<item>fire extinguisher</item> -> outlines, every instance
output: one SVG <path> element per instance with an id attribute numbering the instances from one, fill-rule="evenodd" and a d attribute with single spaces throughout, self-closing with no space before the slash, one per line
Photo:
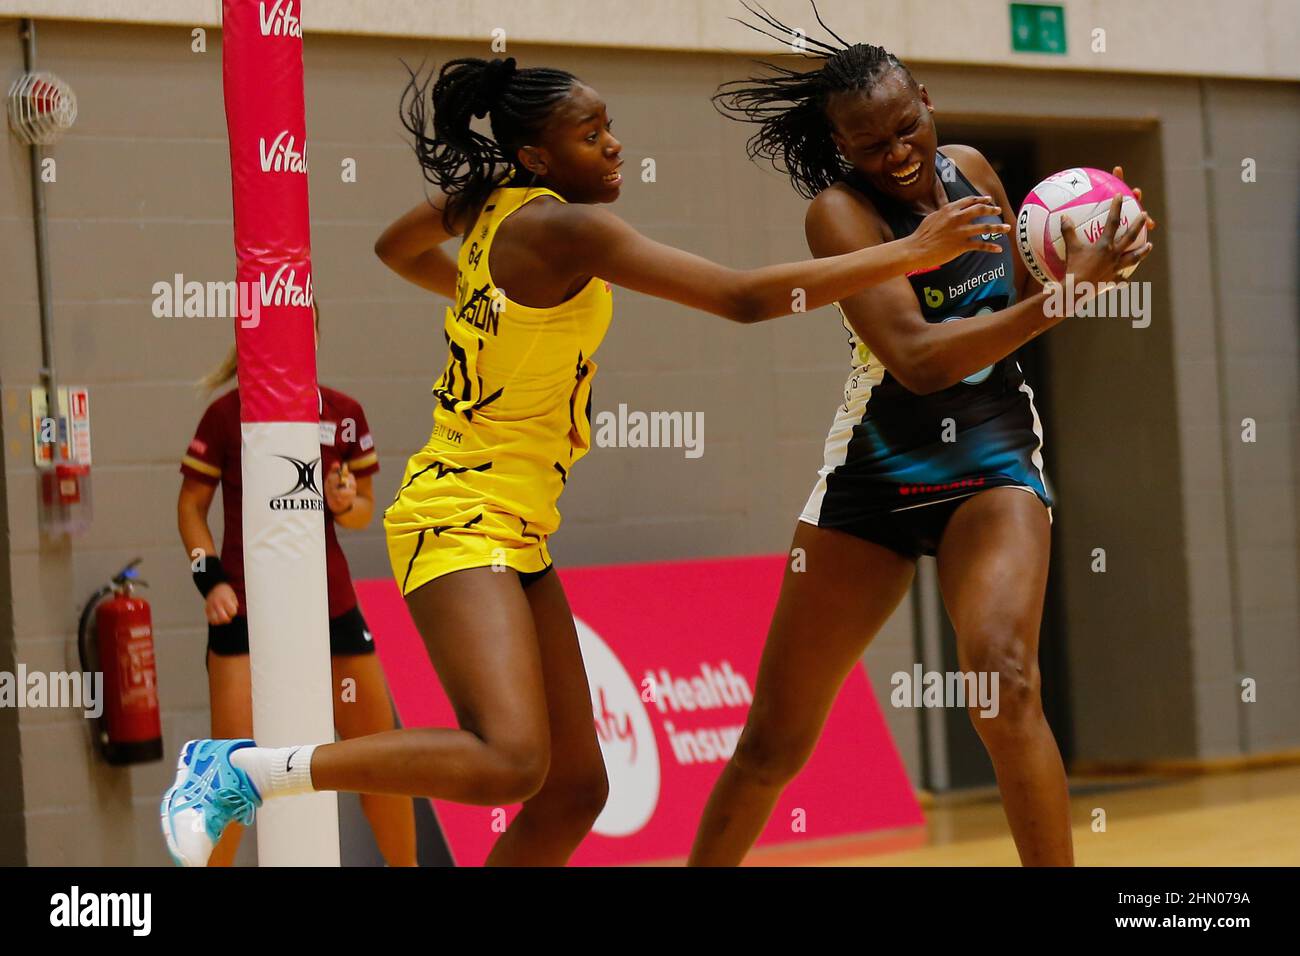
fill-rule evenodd
<path id="1" fill-rule="evenodd" d="M 90 598 L 80 617 L 78 645 L 83 671 L 92 672 L 103 668 L 104 713 L 99 720 L 97 742 L 106 761 L 113 766 L 161 760 L 163 751 L 150 606 L 144 599 L 133 594 L 136 586 L 147 586 L 135 569 L 142 559 L 136 558 Z"/>

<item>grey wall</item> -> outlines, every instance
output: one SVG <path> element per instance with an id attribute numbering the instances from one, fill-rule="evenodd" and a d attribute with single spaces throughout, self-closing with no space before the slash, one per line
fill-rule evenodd
<path id="1" fill-rule="evenodd" d="M 19 713 L 17 709 L 1 708 L 0 713 L 0 865 L 19 865 L 25 860 L 26 845 L 20 770 Z M 0 547 L 0 671 L 15 673 L 15 658 L 13 641 L 12 597 L 10 586 L 8 550 Z M 0 482 L 0 540 L 8 541 L 7 505 L 4 482 Z M 4 467 L 3 427 L 0 427 L 0 470 Z"/>
<path id="2" fill-rule="evenodd" d="M 1180 397 L 1193 402 L 1213 381 L 1221 433 L 1204 432 L 1203 439 L 1220 438 L 1218 468 L 1206 448 L 1203 470 L 1194 475 L 1201 492 L 1188 512 L 1189 531 L 1196 520 L 1190 589 L 1195 597 L 1193 618 L 1208 622 L 1195 650 L 1200 748 L 1212 752 L 1268 752 L 1295 746 L 1300 723 L 1300 577 L 1297 490 L 1300 485 L 1300 343 L 1297 280 L 1300 257 L 1300 90 L 1294 85 L 1202 83 L 1202 133 L 1210 198 L 1206 210 L 1212 268 L 1188 277 L 1197 293 L 1212 295 L 1215 308 L 1213 351 L 1203 339 L 1195 352 L 1179 350 Z M 1258 681 L 1258 702 L 1240 703 L 1242 677 Z M 1249 156 L 1258 163 L 1258 182 L 1242 182 L 1242 161 Z M 1254 444 L 1242 441 L 1242 421 L 1250 417 L 1259 431 Z M 1221 642 L 1231 635 L 1232 666 L 1222 666 Z M 1222 540 L 1213 501 L 1218 495 L 1225 501 Z M 1183 428 L 1194 428 L 1191 416 L 1183 415 Z"/>
<path id="3" fill-rule="evenodd" d="M 1300 19 L 1292 0 L 1237 0 L 1231 19 L 1221 15 L 1224 0 L 1064 0 L 1067 50 L 1057 54 L 1012 52 L 1007 5 L 1001 0 L 870 0 L 820 0 L 817 13 L 842 36 L 864 38 L 888 48 L 910 63 L 924 62 L 1067 70 L 1297 80 L 1300 72 L 1293 54 L 1300 37 Z M 313 35 L 333 34 L 401 37 L 412 43 L 433 37 L 475 42 L 495 29 L 508 30 L 512 43 L 702 52 L 767 53 L 773 48 L 766 39 L 729 21 L 740 10 L 716 0 L 661 0 L 656 4 L 623 2 L 615 7 L 606 0 L 443 0 L 437 3 L 393 3 L 388 0 L 315 0 L 302 11 L 303 28 Z M 217 27 L 222 9 L 210 0 L 0 0 L 0 14 L 121 23 Z M 808 5 L 800 0 L 765 0 L 764 9 L 817 37 Z M 1105 26 L 1105 50 L 1094 47 L 1093 29 Z"/>
<path id="4" fill-rule="evenodd" d="M 1162 220 L 1161 254 L 1143 270 L 1163 291 L 1151 330 L 1065 325 L 1052 332 L 1052 387 L 1068 417 L 1053 441 L 1074 448 L 1059 525 L 1085 553 L 1095 539 L 1112 557 L 1103 582 L 1071 563 L 1065 590 L 1080 753 L 1096 758 L 1224 753 L 1297 746 L 1300 723 L 1276 702 L 1297 679 L 1295 656 L 1295 86 L 1212 83 L 1205 106 L 1228 142 L 1251 143 L 1277 192 L 1240 198 L 1225 181 L 1209 204 L 1200 162 L 1200 86 L 1192 80 L 922 69 L 942 112 L 966 123 L 1120 122 L 1147 120 L 1130 160 Z M 60 380 L 90 386 L 95 449 L 95 527 L 70 545 L 40 541 L 26 402 L 40 359 L 26 155 L 6 136 L 0 187 L 0 374 L 7 529 L 0 576 L 0 669 L 6 646 L 33 670 L 67 667 L 79 604 L 125 561 L 142 554 L 153 606 L 167 751 L 208 729 L 202 612 L 175 529 L 176 465 L 205 404 L 190 384 L 220 358 L 232 337 L 226 321 L 152 318 L 150 286 L 173 275 L 226 281 L 233 271 L 228 160 L 221 100 L 219 34 L 210 30 L 207 54 L 192 54 L 188 29 L 41 24 L 40 62 L 74 84 L 82 109 L 74 132 L 56 147 L 59 181 L 48 189 Z M 821 459 L 821 445 L 847 371 L 844 336 L 831 309 L 748 329 L 620 289 L 615 320 L 600 355 L 594 409 L 704 410 L 706 455 L 689 461 L 678 450 L 598 449 L 584 461 L 562 504 L 566 524 L 553 546 L 561 565 L 784 551 Z M 431 381 L 443 362 L 441 303 L 390 275 L 369 252 L 381 228 L 420 199 L 420 179 L 394 114 L 403 74 L 395 59 L 484 54 L 480 45 L 308 36 L 306 62 L 315 278 L 323 313 L 321 380 L 362 400 L 382 459 L 376 500 L 390 500 L 408 455 L 428 438 Z M 717 84 L 749 68 L 746 59 L 718 55 L 512 47 L 523 63 L 555 63 L 582 75 L 606 96 L 629 162 L 618 213 L 653 237 L 739 267 L 804 257 L 801 202 L 779 176 L 743 160 L 745 129 L 717 117 L 706 99 Z M 107 769 L 89 755 L 87 727 L 68 712 L 20 712 L 21 797 L 12 773 L 0 773 L 0 858 L 42 863 L 164 863 L 156 822 L 157 799 L 169 775 L 165 763 L 123 771 Z M 878 690 L 914 660 L 910 606 L 902 608 L 866 657 Z M 341 534 L 356 578 L 389 574 L 379 522 L 364 532 Z M 1202 434 L 1253 413 L 1262 439 L 1231 453 Z M 1241 658 L 1268 680 L 1253 711 L 1225 699 Z M 885 712 L 915 779 L 920 764 L 914 713 Z M 0 67 L 12 74 L 21 63 L 15 23 L 0 23 Z M 1215 308 L 1209 276 L 1242 293 L 1242 311 Z M 1206 253 L 1208 209 L 1219 213 L 1218 260 Z M 0 772 L 14 759 L 3 735 L 14 715 L 0 713 Z M 656 159 L 657 183 L 639 182 L 640 160 Z M 359 182 L 340 182 L 339 163 L 354 157 Z M 1232 633 L 1242 650 L 1225 653 L 1223 633 Z M 1215 584 L 1231 565 L 1236 585 Z"/>
<path id="5" fill-rule="evenodd" d="M 14 642 L 15 610 L 12 570 L 10 504 L 16 505 L 9 472 L 23 470 L 30 461 L 30 452 L 25 452 L 19 425 L 26 412 L 5 386 L 9 380 L 9 330 L 15 323 L 36 323 L 34 257 L 32 253 L 29 171 L 26 149 L 8 135 L 0 137 L 0 462 L 2 466 L 0 485 L 0 671 L 15 672 L 17 656 Z M 0 865 L 20 865 L 26 858 L 26 827 L 20 759 L 19 730 L 21 711 L 0 707 Z M 8 78 L 22 70 L 22 51 L 10 24 L 0 24 L 0 68 Z M 39 363 L 39 353 L 30 361 Z"/>

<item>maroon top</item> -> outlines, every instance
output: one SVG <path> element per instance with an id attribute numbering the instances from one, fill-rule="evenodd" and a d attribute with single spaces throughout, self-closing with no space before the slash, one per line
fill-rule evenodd
<path id="1" fill-rule="evenodd" d="M 214 400 L 205 412 L 179 468 L 183 475 L 213 485 L 220 483 L 223 497 L 224 525 L 220 557 L 223 568 L 240 601 L 239 614 L 247 614 L 243 570 L 241 436 L 239 395 L 237 387 Z M 373 440 L 361 404 L 341 392 L 320 385 L 321 460 L 317 477 L 323 492 L 324 480 L 335 463 L 347 462 L 350 472 L 359 479 L 380 470 Z M 357 602 L 347 561 L 337 539 L 335 523 L 326 506 L 324 515 L 329 617 L 334 618 L 354 608 Z"/>

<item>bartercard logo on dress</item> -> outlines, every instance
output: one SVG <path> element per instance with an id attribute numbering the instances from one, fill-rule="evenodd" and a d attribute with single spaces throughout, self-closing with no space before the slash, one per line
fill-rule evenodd
<path id="1" fill-rule="evenodd" d="M 301 22 L 294 9 L 294 0 L 277 0 L 269 5 L 263 0 L 259 5 L 259 22 L 261 36 L 302 37 Z"/>
<path id="2" fill-rule="evenodd" d="M 319 457 L 308 462 L 289 456 L 275 455 L 292 465 L 296 472 L 296 483 L 287 491 L 270 499 L 269 508 L 274 511 L 285 510 L 324 510 L 324 501 L 317 484 L 316 469 L 320 462 Z"/>
<path id="3" fill-rule="evenodd" d="M 977 275 L 972 276 L 965 281 L 955 286 L 949 286 L 948 292 L 949 298 L 958 298 L 988 282 L 1006 277 L 1006 262 L 1004 261 L 996 268 Z"/>
<path id="4" fill-rule="evenodd" d="M 657 806 L 660 790 L 660 766 L 658 749 L 650 719 L 637 689 L 616 655 L 589 625 L 575 617 L 574 621 L 588 678 L 595 726 L 609 781 L 609 798 L 593 827 L 594 833 L 610 837 L 628 836 L 642 829 L 651 819 Z"/>
<path id="5" fill-rule="evenodd" d="M 308 174 L 306 145 L 303 144 L 301 151 L 295 149 L 295 137 L 287 130 L 283 130 L 268 144 L 266 137 L 259 137 L 259 156 L 262 173 L 284 172 Z"/>

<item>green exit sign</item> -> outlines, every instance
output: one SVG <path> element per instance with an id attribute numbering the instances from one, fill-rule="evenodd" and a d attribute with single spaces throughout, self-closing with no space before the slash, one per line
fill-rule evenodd
<path id="1" fill-rule="evenodd" d="M 1066 51 L 1065 16 L 1063 7 L 1057 5 L 1011 3 L 1010 8 L 1013 52 L 1021 52 L 1064 55 Z"/>

